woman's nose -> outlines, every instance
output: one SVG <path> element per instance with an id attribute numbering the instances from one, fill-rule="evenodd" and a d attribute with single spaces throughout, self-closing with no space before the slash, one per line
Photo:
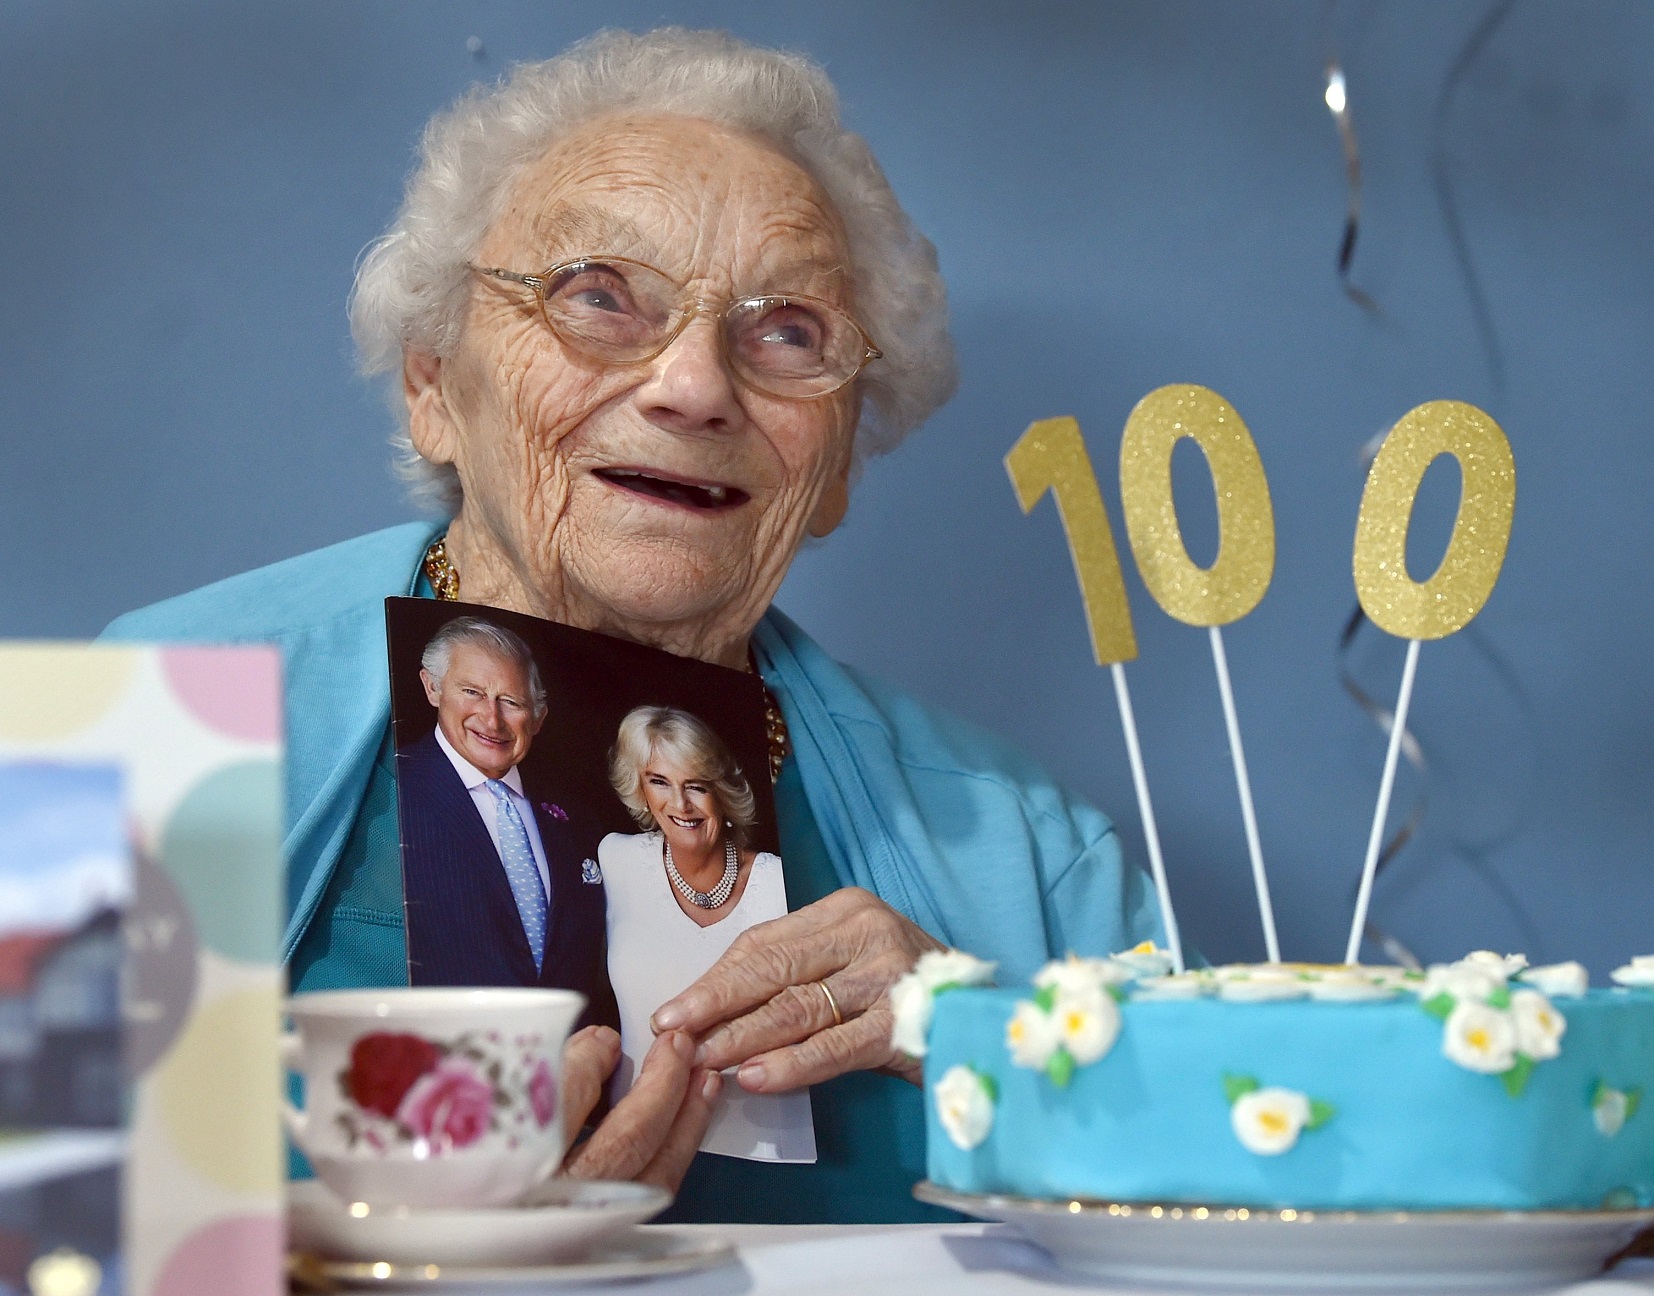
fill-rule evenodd
<path id="1" fill-rule="evenodd" d="M 658 425 L 684 433 L 729 431 L 742 416 L 735 380 L 724 357 L 720 321 L 709 313 L 697 316 L 651 364 L 650 376 L 637 392 L 645 416 Z"/>

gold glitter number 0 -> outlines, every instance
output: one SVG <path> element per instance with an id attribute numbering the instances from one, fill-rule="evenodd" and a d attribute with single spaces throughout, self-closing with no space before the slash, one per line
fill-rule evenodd
<path id="1" fill-rule="evenodd" d="M 1360 504 L 1353 556 L 1354 580 L 1362 608 L 1373 622 L 1392 635 L 1410 639 L 1438 639 L 1453 634 L 1473 619 L 1485 604 L 1497 580 L 1507 548 L 1515 502 L 1515 467 L 1508 441 L 1500 426 L 1483 411 L 1459 401 L 1433 401 L 1414 408 L 1394 426 L 1373 462 Z M 1430 464 L 1442 454 L 1453 455 L 1461 468 L 1462 486 L 1458 514 L 1446 551 L 1435 573 L 1425 583 L 1412 581 L 1405 564 L 1406 541 L 1418 489 Z"/>
<path id="2" fill-rule="evenodd" d="M 1167 614 L 1184 623 L 1208 627 L 1229 624 L 1255 609 L 1271 582 L 1276 544 L 1271 499 L 1261 460 L 1244 422 L 1223 398 L 1206 387 L 1173 384 L 1151 392 L 1138 403 L 1126 423 L 1120 454 L 1121 489 L 1125 522 L 1132 550 L 1147 589 Z M 1204 454 L 1213 479 L 1219 524 L 1219 548 L 1211 568 L 1201 568 L 1187 555 L 1172 496 L 1171 459 L 1176 442 L 1186 437 L 1194 440 Z"/>
<path id="3" fill-rule="evenodd" d="M 1096 661 L 1102 666 L 1133 660 L 1137 655 L 1137 645 L 1119 561 L 1106 510 L 1077 420 L 1069 416 L 1038 421 L 1030 425 L 1004 460 L 1023 512 L 1030 512 L 1048 489 L 1052 492 L 1065 531 L 1079 583 Z"/>

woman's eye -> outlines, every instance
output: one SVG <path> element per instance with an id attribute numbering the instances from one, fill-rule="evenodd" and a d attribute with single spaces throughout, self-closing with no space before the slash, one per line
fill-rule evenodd
<path id="1" fill-rule="evenodd" d="M 816 312 L 796 301 L 772 305 L 743 321 L 738 331 L 736 346 L 752 362 L 761 366 L 788 365 L 820 357 L 826 346 L 828 327 Z"/>
<path id="2" fill-rule="evenodd" d="M 796 320 L 772 322 L 760 338 L 760 342 L 804 348 L 814 348 L 818 343 L 818 331 L 805 323 Z"/>
<path id="3" fill-rule="evenodd" d="M 610 267 L 588 267 L 569 273 L 567 277 L 554 282 L 548 291 L 554 301 L 572 311 L 628 314 L 635 311 L 632 295 L 622 274 Z"/>

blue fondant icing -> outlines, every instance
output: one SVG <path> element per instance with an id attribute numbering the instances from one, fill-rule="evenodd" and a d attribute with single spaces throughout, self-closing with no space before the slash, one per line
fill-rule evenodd
<path id="1" fill-rule="evenodd" d="M 1278 1002 L 1239 1004 L 1211 999 L 1127 1002 L 1120 1036 L 1106 1058 L 1077 1070 L 1066 1089 L 1012 1063 L 1005 1046 L 1005 1025 L 1024 990 L 957 990 L 938 996 L 926 1063 L 927 1085 L 955 1064 L 964 1063 L 992 1077 L 1000 1089 L 992 1131 L 980 1147 L 965 1152 L 948 1140 L 929 1101 L 928 1173 L 932 1181 L 965 1192 L 1326 1209 L 1595 1208 L 1605 1203 L 1654 1205 L 1654 1121 L 1642 1110 L 1611 1140 L 1595 1127 L 1590 1096 L 1599 1077 L 1654 1093 L 1654 994 L 1606 990 L 1552 1002 L 1568 1021 L 1560 1056 L 1538 1063 L 1522 1096 L 1513 1098 L 1498 1077 L 1466 1071 L 1442 1055 L 1442 1025 L 1408 995 L 1380 1003 Z M 1223 1080 L 1225 1071 L 1302 1092 L 1335 1106 L 1338 1116 L 1279 1156 L 1261 1156 L 1246 1151 L 1234 1135 Z"/>

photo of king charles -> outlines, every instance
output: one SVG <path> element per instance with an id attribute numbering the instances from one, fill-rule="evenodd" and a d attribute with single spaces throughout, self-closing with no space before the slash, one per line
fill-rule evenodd
<path id="1" fill-rule="evenodd" d="M 447 621 L 426 644 L 420 659 L 420 680 L 438 721 L 433 732 L 397 750 L 396 761 L 410 981 L 415 986 L 536 986 L 575 989 L 589 998 L 584 1022 L 618 1023 L 605 966 L 606 898 L 595 850 L 602 828 L 570 797 L 546 798 L 525 787 L 520 767 L 546 722 L 549 706 L 541 673 L 527 644 L 513 631 L 473 615 Z"/>

